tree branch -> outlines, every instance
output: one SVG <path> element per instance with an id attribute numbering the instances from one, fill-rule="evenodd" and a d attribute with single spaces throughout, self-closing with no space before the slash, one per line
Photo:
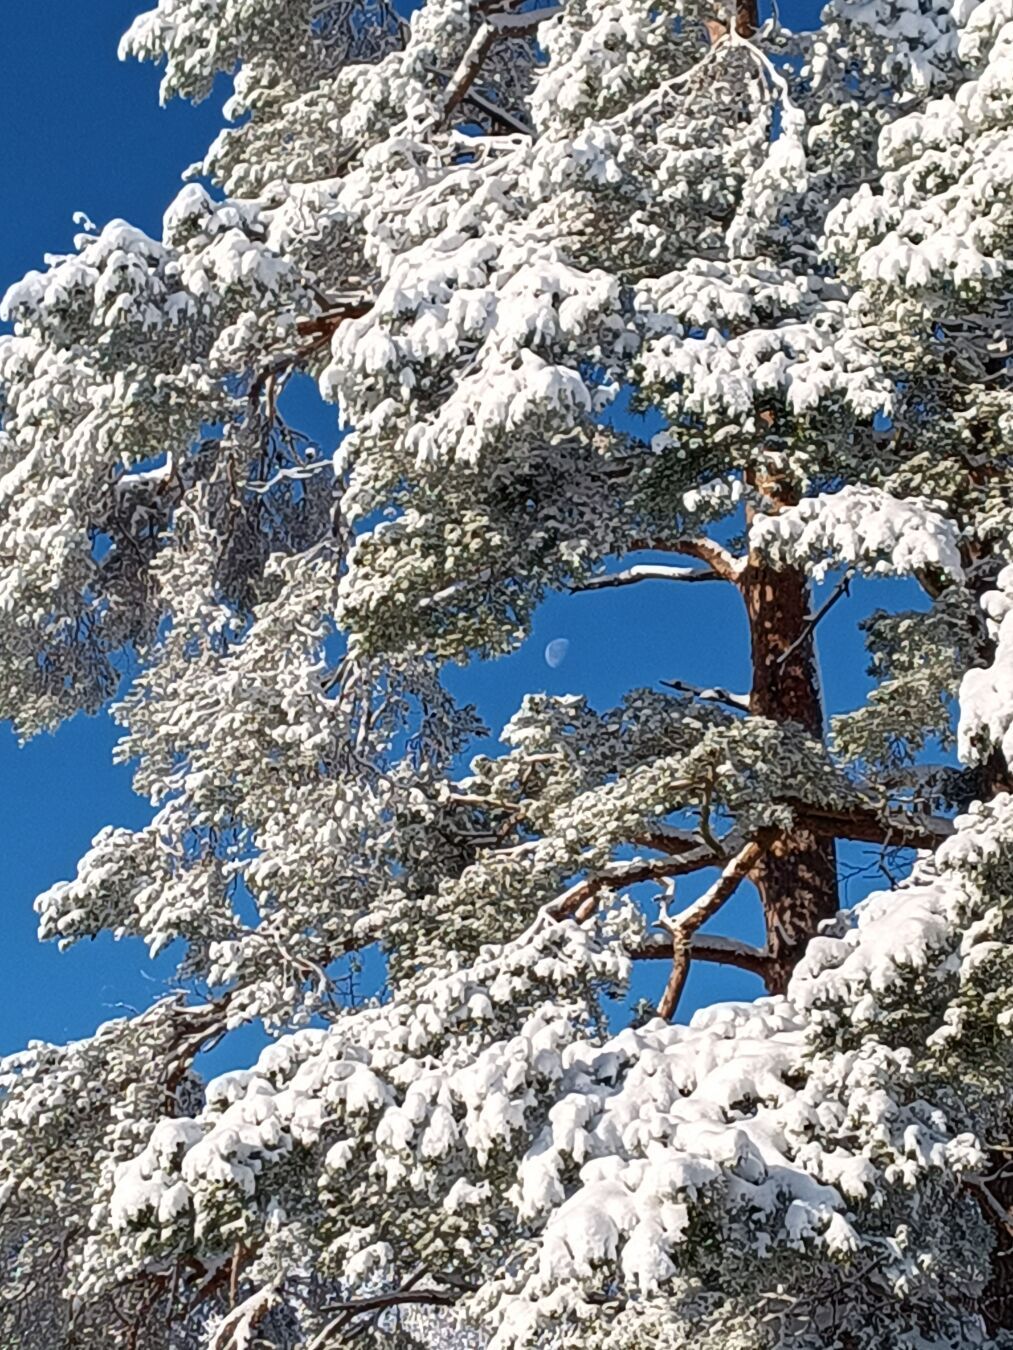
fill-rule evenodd
<path id="1" fill-rule="evenodd" d="M 682 693 L 689 694 L 703 701 L 717 702 L 741 712 L 749 712 L 749 695 L 735 694 L 721 687 L 706 688 L 675 680 L 671 681 L 664 680 L 659 683 Z"/>
<path id="2" fill-rule="evenodd" d="M 745 844 L 726 865 L 717 881 L 685 910 L 673 919 L 664 912 L 660 921 L 671 935 L 672 967 L 666 987 L 658 1006 L 658 1015 L 670 1021 L 675 1012 L 686 981 L 692 957 L 692 939 L 697 930 L 727 902 L 745 879 L 755 868 L 773 841 L 776 831 L 764 830 L 754 839 Z"/>
<path id="3" fill-rule="evenodd" d="M 632 541 L 628 551 L 653 551 L 674 553 L 692 557 L 704 563 L 723 580 L 738 584 L 747 564 L 747 559 L 738 558 L 715 541 L 703 536 L 683 536 L 662 542 L 640 539 Z"/>
<path id="4" fill-rule="evenodd" d="M 362 297 L 358 297 L 332 311 L 298 320 L 296 324 L 296 331 L 302 336 L 311 338 L 307 343 L 281 355 L 257 373 L 250 385 L 248 398 L 251 405 L 259 404 L 261 396 L 277 377 L 301 366 L 311 356 L 327 347 L 338 327 L 347 320 L 363 317 L 372 310 L 372 301 Z"/>
<path id="5" fill-rule="evenodd" d="M 778 665 L 783 666 L 796 651 L 810 640 L 818 624 L 842 597 L 850 594 L 850 584 L 854 574 L 854 569 L 849 569 L 826 601 L 814 615 L 810 618 L 797 638 L 778 658 Z"/>
<path id="6" fill-rule="evenodd" d="M 822 838 L 840 838 L 889 846 L 933 850 L 954 832 L 953 822 L 944 817 L 899 814 L 884 817 L 870 807 L 854 806 L 837 808 L 816 806 L 790 799 L 785 803 L 796 813 L 799 826 Z"/>
<path id="7" fill-rule="evenodd" d="M 477 78 L 488 54 L 498 35 L 498 31 L 487 19 L 480 24 L 456 69 L 450 77 L 445 94 L 441 122 L 444 127 L 448 125 L 453 114 L 468 94 L 471 86 Z"/>
<path id="8" fill-rule="evenodd" d="M 974 1188 L 981 1197 L 990 1211 L 1009 1234 L 1013 1236 L 1013 1213 L 1001 1205 L 987 1185 L 985 1178 L 973 1175 L 965 1174 L 964 1180 L 966 1184 Z"/>
<path id="9" fill-rule="evenodd" d="M 700 849 L 707 841 L 703 840 L 698 832 L 664 824 L 655 825 L 650 831 L 630 836 L 630 842 L 640 848 L 649 848 L 673 856 L 682 856 Z"/>
<path id="10" fill-rule="evenodd" d="M 580 920 L 589 917 L 594 908 L 587 908 L 601 890 L 630 886 L 650 881 L 659 881 L 720 865 L 727 855 L 727 849 L 736 845 L 727 835 L 722 844 L 725 852 L 717 853 L 707 844 L 686 852 L 680 858 L 640 859 L 610 863 L 597 874 L 583 879 L 567 889 L 549 906 L 549 912 L 556 920 L 575 916 Z"/>
<path id="11" fill-rule="evenodd" d="M 327 1307 L 326 1313 L 337 1313 L 308 1346 L 308 1350 L 323 1350 L 335 1336 L 360 1314 L 380 1312 L 403 1304 L 414 1304 L 442 1306 L 452 1306 L 459 1296 L 435 1290 L 420 1290 L 411 1288 L 410 1283 L 400 1289 L 370 1297 L 338 1303 Z"/>
<path id="12" fill-rule="evenodd" d="M 362 1313 L 379 1311 L 402 1304 L 414 1304 L 444 1306 L 452 1306 L 457 1300 L 458 1296 L 444 1291 L 434 1290 L 420 1290 L 403 1288 L 386 1293 L 330 1305 L 326 1311 L 354 1315 Z"/>
<path id="13" fill-rule="evenodd" d="M 656 580 L 688 582 L 726 581 L 726 577 L 711 569 L 706 570 L 687 567 L 683 568 L 651 564 L 639 564 L 617 573 L 597 576 L 570 588 L 574 593 L 599 589 L 624 586 L 646 581 Z"/>
<path id="14" fill-rule="evenodd" d="M 769 965 L 769 958 L 765 950 L 735 939 L 717 935 L 705 936 L 697 934 L 692 939 L 690 950 L 691 958 L 713 964 L 726 965 L 746 970 L 765 980 Z"/>
<path id="15" fill-rule="evenodd" d="M 510 37 L 534 36 L 540 25 L 562 13 L 562 5 L 549 5 L 537 10 L 516 12 L 488 11 L 485 20 L 500 33 Z"/>
<path id="16" fill-rule="evenodd" d="M 472 88 L 468 92 L 464 101 L 474 104 L 477 109 L 485 114 L 493 121 L 499 123 L 507 132 L 533 137 L 534 133 L 533 127 Z"/>
<path id="17" fill-rule="evenodd" d="M 211 1350 L 237 1350 L 236 1332 L 244 1331 L 248 1333 L 265 1319 L 278 1300 L 278 1283 L 274 1281 L 260 1289 L 237 1306 L 234 1289 L 230 1293 L 232 1310 L 218 1328 L 212 1342 Z M 242 1344 L 248 1343 L 244 1337 Z"/>
<path id="18" fill-rule="evenodd" d="M 344 321 L 366 316 L 372 308 L 372 300 L 365 295 L 353 294 L 336 303 L 332 300 L 334 307 L 321 313 L 298 320 L 295 329 L 302 335 L 327 335 L 329 338 Z"/>
<path id="19" fill-rule="evenodd" d="M 705 936 L 696 933 L 690 940 L 689 954 L 691 960 L 701 960 L 709 963 L 736 967 L 765 978 L 770 959 L 765 950 L 737 940 L 721 936 Z M 627 955 L 633 960 L 672 960 L 672 944 L 670 938 L 659 936 L 643 943 L 639 947 L 627 948 Z"/>
<path id="20" fill-rule="evenodd" d="M 476 108 L 502 127 L 508 132 L 528 136 L 534 136 L 533 127 L 512 113 L 496 104 L 493 100 L 478 92 L 472 86 L 467 92 L 461 101 L 473 104 Z M 429 63 L 423 63 L 427 72 L 449 83 L 452 77 L 445 71 Z"/>

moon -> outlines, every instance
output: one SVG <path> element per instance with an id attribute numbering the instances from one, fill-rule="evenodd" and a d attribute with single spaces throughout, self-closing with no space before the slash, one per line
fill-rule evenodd
<path id="1" fill-rule="evenodd" d="M 549 642 L 545 649 L 544 658 L 547 665 L 554 670 L 560 667 L 566 658 L 570 644 L 569 640 L 565 638 L 556 638 Z"/>

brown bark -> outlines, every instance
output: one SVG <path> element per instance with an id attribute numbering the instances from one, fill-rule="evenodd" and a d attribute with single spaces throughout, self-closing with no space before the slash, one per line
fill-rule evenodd
<path id="1" fill-rule="evenodd" d="M 719 910 L 757 865 L 775 836 L 773 831 L 766 831 L 763 838 L 748 842 L 723 869 L 719 880 L 682 914 L 666 922 L 672 941 L 672 967 L 666 987 L 658 1007 L 659 1016 L 671 1021 L 678 1006 L 692 960 L 692 943 L 694 935 L 704 922 Z"/>
<path id="2" fill-rule="evenodd" d="M 946 817 L 923 816 L 916 813 L 899 813 L 884 815 L 862 806 L 836 808 L 815 806 L 787 798 L 786 804 L 793 807 L 806 827 L 818 838 L 844 839 L 881 845 L 917 849 L 933 850 L 954 832 L 952 822 Z"/>
<path id="3" fill-rule="evenodd" d="M 726 938 L 694 934 L 691 940 L 689 953 L 691 960 L 727 966 L 747 971 L 758 976 L 765 981 L 767 976 L 768 959 L 764 951 Z M 672 943 L 662 936 L 643 942 L 638 946 L 626 947 L 626 953 L 632 961 L 672 960 Z"/>
<path id="4" fill-rule="evenodd" d="M 794 722 L 814 737 L 823 738 L 824 716 L 816 657 L 814 630 L 810 622 L 810 588 L 805 574 L 798 568 L 774 569 L 757 556 L 751 556 L 739 580 L 749 623 L 753 679 L 749 709 L 752 714 L 783 723 Z M 783 992 L 794 968 L 822 920 L 832 917 L 839 908 L 836 843 L 805 828 L 776 842 L 752 874 L 763 906 L 770 963 L 767 983 L 770 992 Z M 753 476 L 753 484 L 765 494 L 767 510 L 774 511 L 789 503 L 779 483 Z"/>
<path id="5" fill-rule="evenodd" d="M 735 0 L 735 31 L 740 38 L 751 38 L 759 26 L 758 7 L 757 0 Z M 711 18 L 706 20 L 704 24 L 713 45 L 728 33 L 728 19 Z"/>
<path id="6" fill-rule="evenodd" d="M 735 8 L 735 25 L 737 34 L 741 37 L 748 38 L 755 33 L 759 25 L 758 7 L 757 0 L 737 0 Z"/>
<path id="7" fill-rule="evenodd" d="M 990 1335 L 1013 1328 L 1013 1203 L 1013 1175 L 1010 1168 L 1010 1155 L 1008 1149 L 992 1151 L 989 1157 L 989 1171 L 994 1174 L 974 1193 L 984 1217 L 994 1232 L 995 1245 L 991 1255 L 991 1275 L 978 1301 L 978 1309 Z"/>

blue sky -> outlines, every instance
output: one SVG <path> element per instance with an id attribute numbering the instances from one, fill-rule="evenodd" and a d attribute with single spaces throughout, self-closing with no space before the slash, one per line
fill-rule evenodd
<path id="1" fill-rule="evenodd" d="M 96 0 L 92 5 L 6 6 L 0 60 L 0 177 L 4 195 L 0 242 L 0 289 L 42 263 L 43 253 L 69 249 L 78 209 L 98 222 L 121 216 L 154 233 L 185 167 L 200 156 L 220 125 L 218 97 L 196 109 L 180 104 L 158 108 L 156 70 L 116 61 L 116 42 L 138 8 L 136 0 Z M 104 824 L 139 826 L 151 816 L 148 804 L 131 793 L 129 769 L 110 763 L 116 731 L 107 718 L 79 719 L 21 749 L 8 729 L 0 728 L 0 795 L 3 801 L 4 865 L 0 881 L 0 1054 L 18 1048 L 31 1038 L 62 1040 L 85 1035 L 124 1006 L 142 1008 L 157 995 L 170 967 L 148 962 L 142 945 L 101 939 L 63 954 L 36 941 L 32 901 L 46 886 L 72 875 L 78 858 Z M 745 634 L 736 596 L 723 586 L 680 587 L 656 584 L 550 599 L 539 612 L 531 639 L 513 657 L 449 673 L 452 689 L 477 704 L 491 726 L 501 726 L 526 691 L 581 692 L 606 707 L 631 687 L 670 678 L 745 689 L 747 681 Z M 898 599 L 898 588 L 866 585 L 834 610 L 821 627 L 826 695 L 831 710 L 855 705 L 867 684 L 853 625 L 864 611 Z M 702 966 L 691 978 L 685 1007 L 756 992 L 750 977 Z M 741 901 L 730 920 L 735 932 L 758 936 L 748 900 Z M 557 637 L 570 640 L 565 660 L 554 670 L 544 662 L 545 645 Z M 322 408 L 310 429 L 325 444 L 336 435 L 332 412 Z M 656 967 L 637 984 L 653 994 L 664 973 Z M 218 1067 L 241 1053 L 234 1047 L 216 1053 Z"/>
<path id="2" fill-rule="evenodd" d="M 71 217 L 79 209 L 99 221 L 120 215 L 154 231 L 182 170 L 200 154 L 218 127 L 217 109 L 210 103 L 196 110 L 179 105 L 160 110 L 154 69 L 116 61 L 117 41 L 138 8 L 132 0 L 97 0 L 92 5 L 5 5 L 0 53 L 0 289 L 42 263 L 43 253 L 68 249 L 75 230 Z M 41 738 L 20 750 L 8 727 L 0 731 L 0 798 L 2 805 L 4 867 L 0 876 L 0 1053 L 17 1048 L 33 1037 L 58 1041 L 82 1035 L 117 1012 L 116 1003 L 145 1007 L 158 989 L 139 949 L 117 948 L 107 939 L 62 954 L 36 940 L 32 900 L 46 887 L 73 874 L 77 859 L 103 824 L 141 825 L 151 810 L 131 792 L 129 770 L 110 764 L 115 730 L 106 719 L 77 719 L 54 736 Z"/>

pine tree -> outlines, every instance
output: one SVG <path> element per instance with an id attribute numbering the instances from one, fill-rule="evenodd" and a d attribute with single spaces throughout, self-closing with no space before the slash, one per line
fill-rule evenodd
<path id="1" fill-rule="evenodd" d="M 113 702 L 151 825 L 102 831 L 70 880 L 38 898 L 41 936 L 67 945 L 104 931 L 182 950 L 178 991 L 72 1045 L 34 1045 L 0 1063 L 0 1342 L 26 1350 L 379 1346 L 896 1350 L 1012 1345 L 1013 1026 L 1013 382 L 1013 7 L 1008 0 L 830 0 L 817 30 L 796 33 L 744 0 L 732 11 L 694 0 L 428 1 L 409 17 L 372 0 L 162 0 L 126 34 L 122 54 L 164 62 L 163 97 L 206 98 L 223 72 L 234 80 L 224 129 L 166 214 L 161 241 L 114 221 L 8 291 L 0 350 L 0 711 L 24 737 Z M 635 688 L 612 710 L 530 692 L 503 731 L 504 753 L 473 757 L 480 722 L 442 683 L 447 664 L 513 651 L 549 592 L 700 584 L 737 593 L 748 632 L 751 689 Z M 820 623 L 855 580 L 905 578 L 912 607 L 879 609 L 863 625 L 874 684 L 863 706 L 827 721 L 818 678 Z M 675 1020 L 693 962 L 728 964 L 761 977 L 767 995 Z M 853 840 L 914 857 L 909 876 L 842 912 L 841 861 Z M 194 1060 L 231 1031 L 260 1018 L 275 1038 L 253 1067 L 203 1083 Z M 303 375 L 337 408 L 333 444 L 323 453 L 286 421 L 286 390 Z M 767 933 L 762 947 L 700 931 L 743 887 L 756 887 Z M 382 951 L 387 988 L 364 1002 L 341 998 L 341 963 Z M 656 1005 L 614 1017 L 641 962 L 656 976 Z"/>

